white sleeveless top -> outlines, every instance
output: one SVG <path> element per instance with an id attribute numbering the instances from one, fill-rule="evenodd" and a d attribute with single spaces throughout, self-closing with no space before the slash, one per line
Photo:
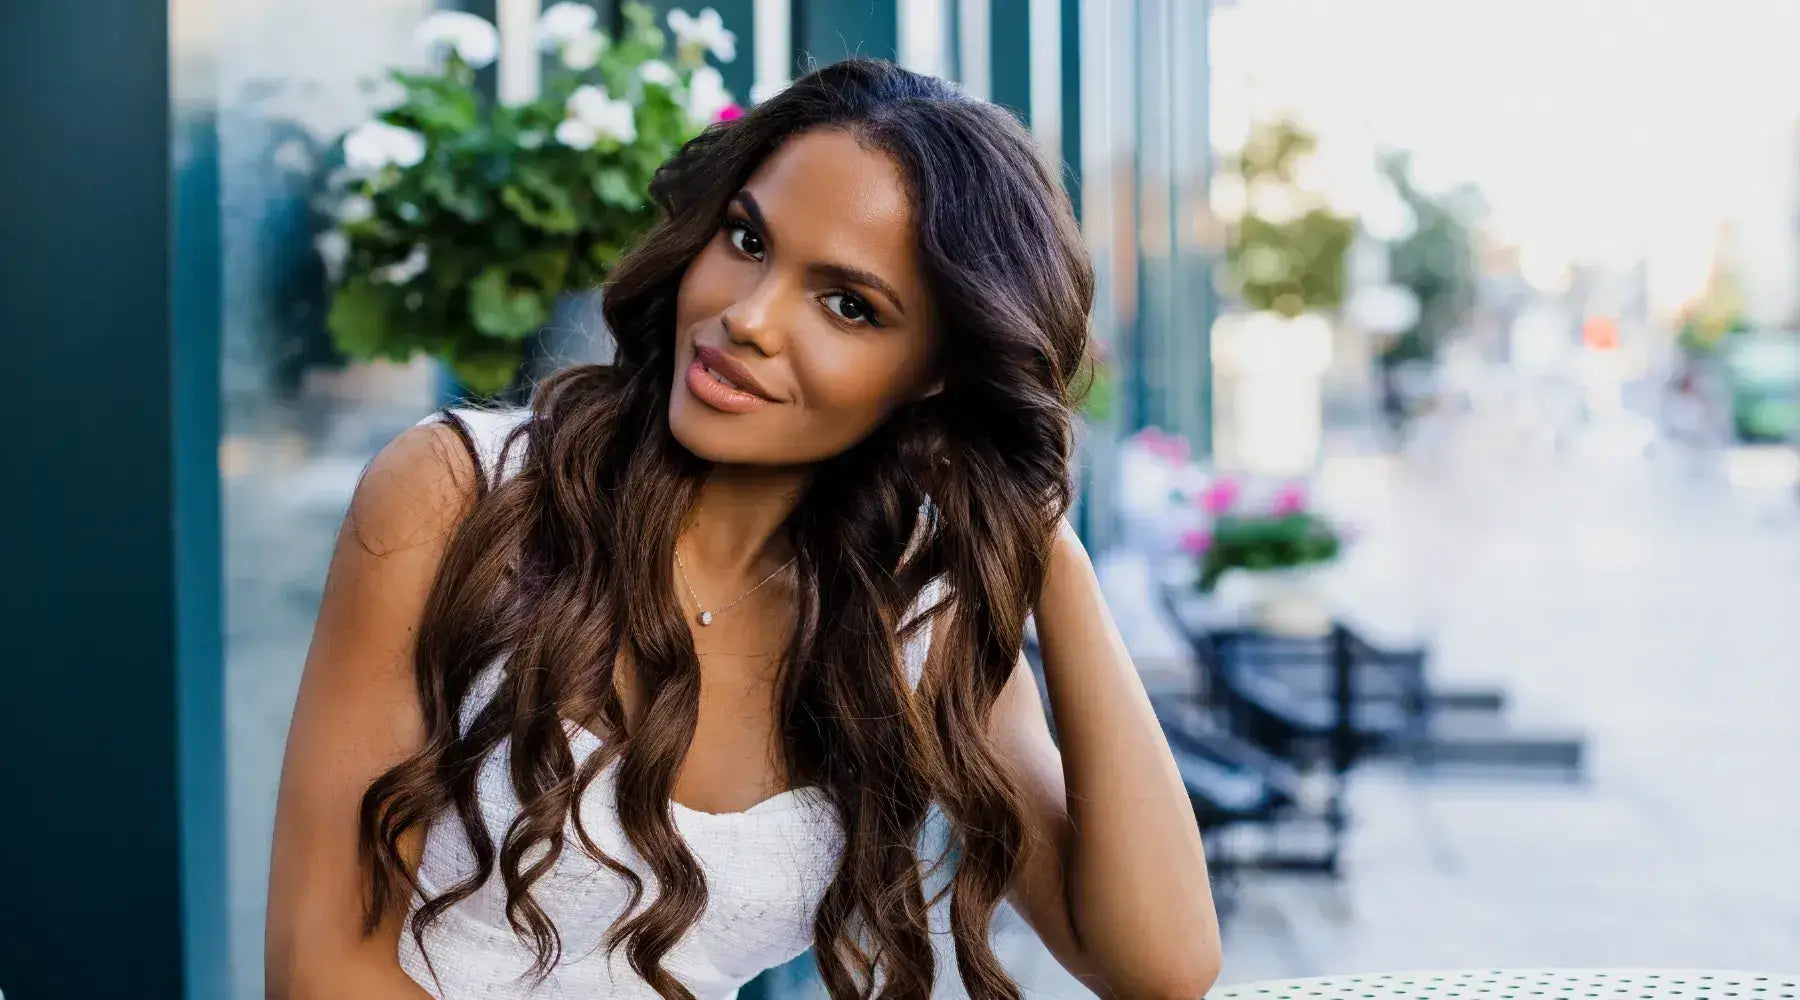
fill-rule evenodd
<path id="1" fill-rule="evenodd" d="M 756 974 L 797 957 L 811 945 L 814 915 L 838 863 L 844 839 L 834 810 L 821 790 L 795 787 L 739 813 L 707 814 L 672 802 L 675 825 L 704 870 L 708 892 L 705 910 L 661 964 L 700 1000 L 728 1000 Z M 442 914 L 426 931 L 423 955 L 415 944 L 409 925 L 401 936 L 400 963 L 416 983 L 439 1000 L 530 997 L 539 1000 L 658 1000 L 658 994 L 630 968 L 621 947 L 610 960 L 603 945 L 605 935 L 625 911 L 630 887 L 579 848 L 571 820 L 568 843 L 553 867 L 532 888 L 533 897 L 553 921 L 562 939 L 562 960 L 535 989 L 527 975 L 536 953 L 513 932 L 505 913 L 505 892 L 497 871 L 473 894 Z M 643 878 L 646 906 L 657 890 L 655 878 L 624 835 L 615 807 L 616 763 L 596 776 L 579 805 L 586 830 L 602 850 Z M 436 895 L 474 870 L 473 854 L 455 815 L 442 815 L 429 828 L 417 876 L 424 890 Z M 523 460 L 523 440 L 501 456 L 504 440 L 530 413 L 457 410 L 472 433 L 484 472 L 494 482 L 516 472 Z M 521 808 L 509 781 L 510 744 L 502 741 L 484 763 L 478 779 L 479 807 L 497 844 Z M 478 678 L 462 708 L 465 728 L 498 687 L 503 664 L 497 661 Z M 581 725 L 565 722 L 577 766 L 601 744 L 599 738 Z M 923 668 L 929 630 L 923 630 L 904 652 L 905 667 L 914 684 Z M 920 609 L 935 599 L 935 586 L 920 596 Z"/>

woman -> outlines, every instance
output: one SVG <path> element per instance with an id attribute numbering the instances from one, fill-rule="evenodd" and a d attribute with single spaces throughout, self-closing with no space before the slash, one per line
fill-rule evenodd
<path id="1" fill-rule="evenodd" d="M 711 127 L 660 171 L 652 188 L 666 218 L 618 264 L 604 301 L 616 362 L 564 370 L 539 388 L 529 412 L 453 411 L 401 435 L 365 471 L 337 548 L 289 739 L 271 877 L 267 970 L 270 997 L 730 997 L 741 983 L 811 947 L 831 996 L 927 997 L 935 977 L 926 884 L 945 865 L 957 967 L 972 998 L 1019 997 L 986 941 L 995 907 L 1009 899 L 1065 967 L 1101 996 L 1197 998 L 1215 979 L 1220 956 L 1202 846 L 1174 764 L 1079 543 L 1066 528 L 1072 397 L 1085 357 L 1092 274 L 1068 206 L 1023 129 L 1004 111 L 882 62 L 848 61 L 814 72 L 736 122 Z M 1034 611 L 1060 751 L 1020 648 Z M 942 859 L 916 848 L 931 811 L 941 810 L 953 849 Z"/>

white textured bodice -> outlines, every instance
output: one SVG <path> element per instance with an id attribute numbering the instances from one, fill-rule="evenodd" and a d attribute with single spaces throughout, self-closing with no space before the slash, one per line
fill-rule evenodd
<path id="1" fill-rule="evenodd" d="M 798 788 L 776 795 L 741 813 L 707 814 L 673 803 L 676 827 L 703 868 L 708 892 L 704 912 L 662 964 L 700 1000 L 726 1000 L 759 972 L 797 957 L 811 944 L 814 913 L 836 868 L 844 839 L 833 809 L 818 789 Z M 532 997 L 538 1000 L 655 1000 L 657 994 L 629 967 L 622 948 L 609 960 L 601 943 L 630 900 L 627 883 L 580 850 L 571 819 L 568 842 L 552 869 L 533 886 L 532 895 L 554 922 L 562 939 L 563 959 L 535 989 L 527 976 L 534 950 L 517 936 L 505 918 L 505 891 L 497 873 L 473 894 L 444 913 L 428 930 L 422 955 L 408 930 L 401 936 L 400 963 L 433 997 L 455 999 Z M 615 762 L 593 780 L 579 806 L 586 831 L 605 853 L 636 871 L 644 881 L 647 903 L 657 883 L 624 834 L 615 808 Z M 475 870 L 472 853 L 456 817 L 440 816 L 428 831 L 418 874 L 423 889 L 435 895 Z M 479 806 L 496 845 L 521 809 L 508 777 L 510 744 L 503 741 L 485 762 L 478 778 Z M 517 469 L 521 455 L 499 455 L 505 436 L 528 414 L 458 410 L 474 437 L 484 468 L 502 477 Z M 465 727 L 498 687 L 504 663 L 496 662 L 478 680 L 462 707 Z M 566 725 L 577 764 L 601 745 L 598 736 L 570 721 Z M 922 633 L 905 652 L 906 667 L 916 681 L 930 637 Z"/>

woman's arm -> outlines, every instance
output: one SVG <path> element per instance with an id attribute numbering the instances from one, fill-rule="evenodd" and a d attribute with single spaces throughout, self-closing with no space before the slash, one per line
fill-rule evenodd
<path id="1" fill-rule="evenodd" d="M 337 542 L 289 733 L 276 815 L 266 929 L 265 988 L 269 1000 L 357 997 L 373 1000 L 423 1000 L 427 995 L 399 968 L 397 951 L 405 908 L 390 913 L 371 937 L 362 933 L 366 874 L 358 855 L 357 819 L 361 796 L 373 780 L 421 746 L 423 726 L 412 671 L 414 639 L 446 543 L 473 497 L 474 467 L 453 428 L 436 423 L 406 431 L 380 453 L 360 481 Z M 410 853 L 414 864 L 423 835 L 414 835 Z"/>
<path id="2" fill-rule="evenodd" d="M 1099 995 L 1124 998 L 1199 998 L 1212 986 L 1221 966 L 1219 931 L 1195 816 L 1151 705 L 1106 605 L 1087 553 L 1067 525 L 1056 543 L 1035 618 L 1061 750 L 1052 742 L 1031 672 L 1022 660 L 994 710 L 992 731 L 1016 770 L 1026 793 L 1028 846 L 1011 899 L 1063 965 Z"/>

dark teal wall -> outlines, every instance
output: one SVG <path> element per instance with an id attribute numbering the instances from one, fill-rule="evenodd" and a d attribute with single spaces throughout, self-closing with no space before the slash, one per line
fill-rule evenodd
<path id="1" fill-rule="evenodd" d="M 990 0 L 990 100 L 1011 109 L 1023 121 L 1030 122 L 1030 68 L 1033 55 L 1030 50 L 1029 0 Z"/>
<path id="2" fill-rule="evenodd" d="M 200 439 L 217 426 L 216 327 L 177 307 L 171 244 L 194 233 L 176 218 L 175 184 L 195 184 L 217 210 L 204 176 L 171 180 L 169 7 L 135 0 L 61 0 L 10 6 L 0 41 L 0 130 L 12 153 L 0 160 L 0 327 L 9 414 L 5 518 L 0 548 L 8 579 L 0 616 L 9 651 L 0 676 L 0 866 L 0 988 L 10 997 L 223 997 L 224 952 L 217 582 L 218 572 L 216 438 Z M 177 405 L 176 385 L 195 394 Z"/>
<path id="3" fill-rule="evenodd" d="M 1077 218 L 1081 217 L 1082 207 L 1081 188 L 1082 134 L 1081 17 L 1080 0 L 1063 0 L 1061 7 L 1061 51 L 1057 56 L 1061 62 L 1062 157 L 1064 183 Z"/>
<path id="4" fill-rule="evenodd" d="M 898 25 L 896 0 L 793 0 L 791 36 L 796 50 L 795 76 L 802 74 L 812 65 L 824 65 L 857 55 L 891 60 L 897 58 Z"/>

